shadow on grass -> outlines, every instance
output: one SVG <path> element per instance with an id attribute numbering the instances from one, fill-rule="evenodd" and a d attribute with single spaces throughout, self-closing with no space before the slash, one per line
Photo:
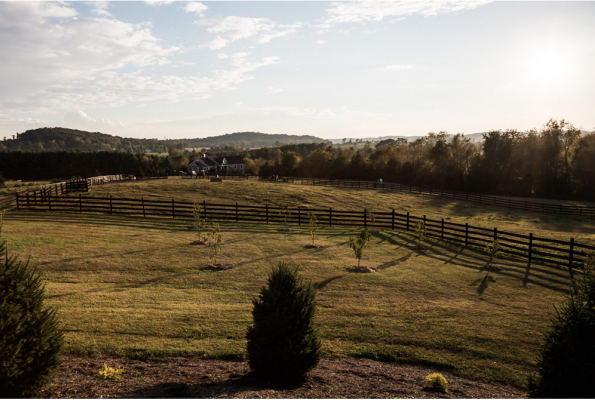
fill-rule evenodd
<path id="1" fill-rule="evenodd" d="M 319 282 L 313 284 L 314 288 L 317 290 L 321 290 L 334 281 L 340 279 L 344 277 L 344 275 L 338 275 L 333 277 L 332 277 Z"/>

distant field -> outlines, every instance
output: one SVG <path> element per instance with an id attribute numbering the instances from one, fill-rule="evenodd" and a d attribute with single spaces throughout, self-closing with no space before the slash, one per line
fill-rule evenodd
<path id="1" fill-rule="evenodd" d="M 210 272 L 198 270 L 208 263 L 207 248 L 188 245 L 195 238 L 187 221 L 50 213 L 9 212 L 6 216 L 3 232 L 13 254 L 31 258 L 31 263 L 39 267 L 47 283 L 48 303 L 57 307 L 66 329 L 67 353 L 83 355 L 99 353 L 147 359 L 172 356 L 244 357 L 246 327 L 250 322 L 251 300 L 265 282 L 266 272 L 281 259 L 300 267 L 301 271 L 318 289 L 319 312 L 316 321 L 320 328 L 325 354 L 339 356 L 362 356 L 443 365 L 474 376 L 521 384 L 534 369 L 538 342 L 547 328 L 556 303 L 562 300 L 569 286 L 568 274 L 552 268 L 500 259 L 501 272 L 480 271 L 488 259 L 483 253 L 428 240 L 428 251 L 420 253 L 410 248 L 414 239 L 410 234 L 386 231 L 374 233 L 371 249 L 365 253 L 362 264 L 379 270 L 376 274 L 349 274 L 344 268 L 357 263 L 346 243 L 356 230 L 324 227 L 318 240 L 325 248 L 316 250 L 303 249 L 310 240 L 304 228 L 292 228 L 293 232 L 281 232 L 278 225 L 221 224 L 224 240 L 221 261 L 234 266 L 232 271 Z"/>
<path id="2" fill-rule="evenodd" d="M 104 196 L 144 198 L 164 198 L 185 201 L 229 202 L 269 204 L 289 203 L 295 206 L 326 207 L 351 210 L 356 209 L 371 208 L 376 211 L 388 211 L 393 208 L 398 212 L 409 212 L 415 215 L 426 215 L 430 218 L 444 218 L 449 221 L 462 223 L 489 228 L 497 227 L 502 230 L 524 234 L 532 232 L 537 236 L 567 240 L 571 237 L 585 244 L 595 244 L 595 219 L 588 219 L 551 214 L 547 214 L 495 207 L 464 201 L 452 201 L 448 199 L 382 190 L 354 189 L 302 185 L 252 180 L 247 181 L 227 180 L 222 183 L 214 183 L 201 179 L 183 179 L 176 177 L 170 179 L 116 183 L 93 187 L 88 196 Z"/>

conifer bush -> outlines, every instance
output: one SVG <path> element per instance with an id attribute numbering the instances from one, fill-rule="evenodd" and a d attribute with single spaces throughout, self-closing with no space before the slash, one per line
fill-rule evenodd
<path id="1" fill-rule="evenodd" d="M 0 242 L 0 397 L 29 397 L 38 395 L 43 387 L 50 383 L 61 363 L 61 356 L 63 345 L 63 334 L 53 311 L 43 306 L 45 294 L 39 274 L 27 264 L 7 256 L 6 242 Z"/>
<path id="2" fill-rule="evenodd" d="M 285 263 L 281 263 L 268 274 L 268 285 L 262 288 L 258 297 L 253 300 L 253 325 L 248 327 L 247 336 L 247 347 L 250 369 L 259 377 L 273 382 L 288 383 L 295 383 L 303 381 L 308 373 L 319 363 L 321 356 L 321 346 L 313 320 L 316 311 L 315 290 L 309 283 L 304 283 L 297 269 L 292 270 Z"/>
<path id="3" fill-rule="evenodd" d="M 571 294 L 552 321 L 552 328 L 543 341 L 541 348 L 541 355 L 538 365 L 538 376 L 530 378 L 529 385 L 529 393 L 531 398 L 593 398 L 595 394 L 595 387 L 592 380 L 595 375 L 595 257 L 591 256 L 586 260 L 582 277 L 578 280 L 577 294 Z"/>

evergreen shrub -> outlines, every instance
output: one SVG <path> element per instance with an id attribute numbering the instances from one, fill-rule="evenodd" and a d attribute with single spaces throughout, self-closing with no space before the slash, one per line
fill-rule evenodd
<path id="1" fill-rule="evenodd" d="M 571 294 L 568 300 L 562 306 L 553 320 L 551 329 L 542 343 L 540 359 L 538 363 L 538 376 L 529 378 L 529 395 L 533 398 L 593 398 L 595 394 L 595 386 L 591 380 L 595 377 L 595 259 L 592 255 L 585 263 L 583 274 L 579 279 L 577 287 L 577 294 Z"/>
<path id="2" fill-rule="evenodd" d="M 0 242 L 0 396 L 12 398 L 38 396 L 42 388 L 50 383 L 61 363 L 61 355 L 63 347 L 63 334 L 53 311 L 44 306 L 44 289 L 39 275 L 36 270 L 29 268 L 28 264 L 7 256 L 6 242 Z"/>
<path id="3" fill-rule="evenodd" d="M 310 283 L 304 283 L 296 268 L 292 270 L 283 261 L 268 274 L 268 286 L 262 288 L 258 297 L 253 300 L 253 325 L 248 327 L 247 336 L 247 348 L 250 367 L 254 374 L 269 381 L 283 383 L 297 383 L 303 381 L 308 373 L 319 363 L 321 356 L 321 346 L 313 320 L 316 312 L 315 290 Z"/>

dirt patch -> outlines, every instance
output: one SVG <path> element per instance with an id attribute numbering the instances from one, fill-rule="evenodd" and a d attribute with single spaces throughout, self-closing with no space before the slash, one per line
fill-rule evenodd
<path id="1" fill-rule="evenodd" d="M 313 244 L 309 244 L 304 246 L 305 249 L 320 249 L 325 247 L 323 245 Z"/>
<path id="2" fill-rule="evenodd" d="M 231 266 L 219 263 L 215 263 L 217 264 L 210 264 L 202 268 L 201 269 L 201 270 L 214 271 L 223 271 L 232 269 L 232 267 Z"/>
<path id="3" fill-rule="evenodd" d="M 527 394 L 522 390 L 511 386 L 472 380 L 447 370 L 429 367 L 351 358 L 335 358 L 323 359 L 318 367 L 313 370 L 302 385 L 276 385 L 250 379 L 248 363 L 244 361 L 181 359 L 152 363 L 130 360 L 125 361 L 108 358 L 85 358 L 65 357 L 63 364 L 51 384 L 41 393 L 44 398 L 241 398 L 524 398 Z M 440 371 L 448 381 L 449 394 L 445 394 L 425 389 L 425 376 Z M 104 381 L 99 378 L 98 371 L 105 362 L 111 367 L 120 366 L 124 369 L 122 381 Z"/>
<path id="4" fill-rule="evenodd" d="M 373 273 L 377 272 L 373 269 L 369 267 L 363 266 L 348 266 L 350 267 L 346 267 L 346 269 L 348 272 L 359 273 Z"/>
<path id="5" fill-rule="evenodd" d="M 201 240 L 196 240 L 192 242 L 191 241 L 190 245 L 206 245 L 207 243 L 205 241 Z"/>

